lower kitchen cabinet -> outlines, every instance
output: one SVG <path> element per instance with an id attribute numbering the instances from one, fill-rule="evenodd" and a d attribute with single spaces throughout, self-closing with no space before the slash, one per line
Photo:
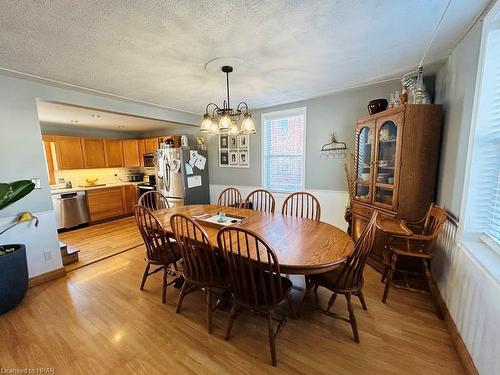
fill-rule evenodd
<path id="1" fill-rule="evenodd" d="M 112 219 L 132 214 L 134 205 L 137 205 L 137 187 L 134 185 L 124 185 L 126 186 L 111 187 L 89 190 L 87 192 L 87 198 L 90 218 L 90 222 L 93 223 Z"/>
<path id="2" fill-rule="evenodd" d="M 129 186 L 121 186 L 119 187 L 104 188 L 87 191 L 87 196 L 90 219 L 91 223 L 108 219 L 119 217 L 127 214 L 127 206 L 124 197 L 124 188 Z"/>

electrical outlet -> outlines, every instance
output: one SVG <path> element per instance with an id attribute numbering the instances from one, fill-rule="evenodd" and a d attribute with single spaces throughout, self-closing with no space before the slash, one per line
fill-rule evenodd
<path id="1" fill-rule="evenodd" d="M 41 187 L 41 183 L 40 178 L 33 178 L 32 177 L 31 182 L 35 184 L 34 190 L 35 189 L 40 189 Z"/>
<path id="2" fill-rule="evenodd" d="M 58 178 L 57 181 L 58 184 L 64 184 L 65 183 L 65 179 L 63 178 Z"/>
<path id="3" fill-rule="evenodd" d="M 52 253 L 49 251 L 45 251 L 44 254 L 44 260 L 47 261 L 52 260 Z"/>

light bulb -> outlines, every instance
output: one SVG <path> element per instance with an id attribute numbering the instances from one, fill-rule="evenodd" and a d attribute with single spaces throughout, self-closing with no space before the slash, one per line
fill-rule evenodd
<path id="1" fill-rule="evenodd" d="M 256 130 L 250 113 L 245 113 L 244 116 L 244 118 L 241 125 L 241 133 L 248 134 L 255 134 L 256 132 Z"/>
<path id="2" fill-rule="evenodd" d="M 212 132 L 213 130 L 213 123 L 208 113 L 207 112 L 204 116 L 203 120 L 200 127 L 200 131 L 203 132 L 207 133 L 208 132 Z"/>
<path id="3" fill-rule="evenodd" d="M 239 130 L 237 126 L 233 121 L 230 127 L 228 132 L 229 134 L 230 135 L 235 136 L 239 134 Z"/>

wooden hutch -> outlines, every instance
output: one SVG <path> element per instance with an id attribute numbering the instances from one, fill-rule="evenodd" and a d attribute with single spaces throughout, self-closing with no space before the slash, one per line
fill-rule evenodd
<path id="1" fill-rule="evenodd" d="M 352 205 L 352 236 L 354 240 L 358 238 L 374 210 L 392 217 L 399 217 L 409 221 L 420 220 L 426 213 L 435 196 L 442 122 L 442 105 L 414 105 L 408 104 L 358 119 L 356 129 L 355 178 L 354 195 Z M 368 262 L 378 271 L 383 271 L 382 251 L 386 240 L 382 233 L 378 233 L 375 246 Z"/>

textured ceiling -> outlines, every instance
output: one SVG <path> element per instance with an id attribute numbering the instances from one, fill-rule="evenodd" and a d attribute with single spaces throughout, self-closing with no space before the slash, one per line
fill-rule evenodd
<path id="1" fill-rule="evenodd" d="M 327 0 L 323 1 L 283 0 L 180 1 L 176 0 L 124 1 L 117 0 L 97 1 L 49 0 L 16 1 L 0 0 L 0 67 L 37 76 L 194 113 L 201 113 L 209 101 L 221 102 L 224 96 L 224 77 L 221 73 L 207 72 L 204 65 L 211 60 L 220 57 L 233 57 L 244 61 L 240 69 L 231 75 L 232 102 L 244 100 L 253 108 L 295 101 L 358 85 L 398 76 L 418 63 L 446 5 L 447 0 Z M 453 0 L 426 61 L 432 63 L 446 58 L 490 0 Z"/>
<path id="2" fill-rule="evenodd" d="M 41 123 L 55 124 L 70 127 L 78 127 L 104 129 L 117 131 L 140 132 L 169 127 L 172 123 L 141 117 L 128 115 L 112 112 L 60 103 L 41 101 L 37 101 L 38 116 Z"/>

